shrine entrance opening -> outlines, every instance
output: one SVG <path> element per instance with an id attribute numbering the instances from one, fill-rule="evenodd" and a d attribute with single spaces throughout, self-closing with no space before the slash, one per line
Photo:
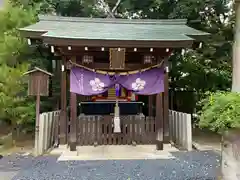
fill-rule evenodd
<path id="1" fill-rule="evenodd" d="M 116 144 L 120 145 L 135 144 L 150 144 L 156 142 L 156 122 L 154 117 L 146 117 L 142 112 L 144 103 L 138 100 L 138 95 L 153 95 L 164 91 L 164 71 L 162 67 L 162 61 L 157 65 L 139 70 L 125 71 L 116 71 L 92 70 L 75 63 L 72 63 L 70 75 L 70 91 L 80 95 L 81 99 L 78 108 L 77 126 L 76 130 L 77 136 L 77 143 L 81 145 L 99 145 Z M 160 115 L 164 115 L 162 111 Z"/>

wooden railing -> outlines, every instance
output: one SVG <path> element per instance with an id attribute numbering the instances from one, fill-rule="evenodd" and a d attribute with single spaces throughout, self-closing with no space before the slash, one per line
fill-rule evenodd
<path id="1" fill-rule="evenodd" d="M 169 123 L 170 139 L 172 143 L 178 147 L 189 151 L 192 150 L 192 128 L 191 115 L 189 114 L 175 111 L 169 110 Z"/>
<path id="2" fill-rule="evenodd" d="M 60 111 L 54 111 L 52 112 L 48 112 L 42 113 L 40 114 L 39 131 L 38 149 L 37 151 L 39 156 L 40 155 L 46 152 L 47 150 L 55 145 L 58 145 L 59 137 L 59 127 Z"/>
<path id="3" fill-rule="evenodd" d="M 78 117 L 77 128 L 77 142 L 79 146 L 88 145 L 125 145 L 134 143 L 139 144 L 156 144 L 156 122 L 155 117 L 146 117 L 142 115 L 121 116 L 121 133 L 113 133 L 113 127 L 112 116 L 97 116 L 81 115 Z M 170 139 L 176 146 L 186 150 L 192 150 L 192 136 L 191 119 L 191 115 L 185 113 L 173 111 L 169 110 L 169 121 Z M 53 111 L 40 114 L 39 135 L 39 139 L 38 150 L 39 154 L 43 154 L 50 148 L 59 143 L 59 129 L 60 111 Z"/>
<path id="4" fill-rule="evenodd" d="M 80 115 L 78 123 L 78 144 L 83 146 L 84 145 L 95 145 L 93 144 L 102 145 L 125 145 L 134 143 L 139 144 L 154 144 L 156 139 L 155 121 L 155 117 L 146 117 L 138 115 L 126 116 L 121 116 L 121 133 L 113 133 L 113 124 L 112 120 L 113 116 L 92 116 Z"/>

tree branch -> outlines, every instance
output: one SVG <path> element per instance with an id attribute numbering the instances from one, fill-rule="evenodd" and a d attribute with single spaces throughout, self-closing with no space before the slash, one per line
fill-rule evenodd
<path id="1" fill-rule="evenodd" d="M 102 5 L 104 9 L 108 14 L 108 17 L 115 18 L 114 14 L 113 14 L 111 10 L 110 12 L 110 9 L 108 5 L 104 0 L 100 0 L 100 2 Z"/>
<path id="2" fill-rule="evenodd" d="M 113 9 L 112 8 L 112 13 L 116 13 L 115 12 L 119 6 L 122 0 L 118 0 L 115 5 Z"/>

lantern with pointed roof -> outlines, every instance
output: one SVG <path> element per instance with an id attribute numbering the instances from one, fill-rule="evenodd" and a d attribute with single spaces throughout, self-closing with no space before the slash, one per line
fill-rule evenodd
<path id="1" fill-rule="evenodd" d="M 31 96 L 38 96 L 36 95 L 44 96 L 48 96 L 49 94 L 49 77 L 53 76 L 52 74 L 48 72 L 37 67 L 34 68 L 34 69 L 27 72 L 23 75 L 29 75 L 28 86 L 28 95 Z"/>

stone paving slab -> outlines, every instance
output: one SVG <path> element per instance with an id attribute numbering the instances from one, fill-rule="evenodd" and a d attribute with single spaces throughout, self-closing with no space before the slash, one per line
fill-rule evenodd
<path id="1" fill-rule="evenodd" d="M 76 152 L 71 152 L 69 149 L 65 149 L 61 155 L 58 159 L 59 161 L 78 160 L 127 160 L 136 159 L 134 160 L 141 159 L 166 159 L 173 158 L 173 157 L 170 152 L 178 152 L 178 150 L 170 145 L 165 145 L 163 151 L 156 151 L 156 147 L 153 145 L 140 145 L 134 146 L 128 145 L 122 146 L 112 145 L 108 145 L 106 146 L 99 146 L 95 147 L 91 146 L 84 146 L 78 147 Z"/>
<path id="2" fill-rule="evenodd" d="M 0 179 L 3 180 L 11 180 L 19 173 L 14 171 L 12 172 L 0 172 Z"/>
<path id="3" fill-rule="evenodd" d="M 219 143 L 214 143 L 216 144 L 210 143 L 212 144 L 208 143 L 205 143 L 201 142 L 193 141 L 193 144 L 194 148 L 201 151 L 212 150 L 219 153 L 221 152 L 221 144 Z"/>
<path id="4" fill-rule="evenodd" d="M 193 146 L 198 150 L 203 151 L 208 150 L 212 150 L 216 152 L 220 153 L 221 149 L 221 136 L 218 134 L 214 133 L 210 131 L 205 131 L 197 129 L 195 129 L 193 135 Z"/>

